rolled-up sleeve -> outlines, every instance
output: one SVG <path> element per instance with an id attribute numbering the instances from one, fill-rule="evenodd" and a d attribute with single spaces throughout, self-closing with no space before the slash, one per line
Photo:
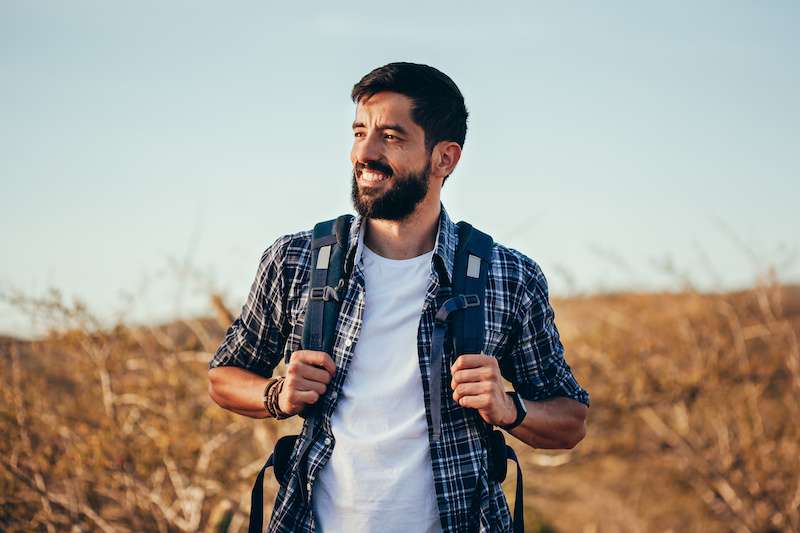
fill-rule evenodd
<path id="1" fill-rule="evenodd" d="M 554 319 L 554 312 L 549 301 L 547 281 L 539 266 L 534 263 L 531 275 L 522 298 L 517 325 L 517 335 L 510 352 L 505 355 L 504 377 L 512 383 L 519 394 L 526 399 L 534 401 L 560 396 L 574 399 L 588 406 L 590 402 L 588 392 L 579 385 L 564 357 L 564 351 Z"/>
<path id="2" fill-rule="evenodd" d="M 267 377 L 271 376 L 274 368 L 280 361 L 286 338 L 284 323 L 283 295 L 284 293 L 282 269 L 286 254 L 287 237 L 282 237 L 269 246 L 262 255 L 257 271 L 246 301 L 239 316 L 228 329 L 224 339 L 209 363 L 209 368 L 228 366 L 240 367 Z"/>

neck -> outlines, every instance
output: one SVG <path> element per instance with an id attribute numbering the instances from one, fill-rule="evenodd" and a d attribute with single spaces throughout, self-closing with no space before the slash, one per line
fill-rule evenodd
<path id="1" fill-rule="evenodd" d="M 413 213 L 403 220 L 397 221 L 381 220 L 366 218 L 365 223 L 364 242 L 372 251 L 388 259 L 409 259 L 431 251 L 435 245 L 441 209 L 439 198 L 434 195 L 428 195 L 432 198 L 425 198 L 417 207 Z"/>

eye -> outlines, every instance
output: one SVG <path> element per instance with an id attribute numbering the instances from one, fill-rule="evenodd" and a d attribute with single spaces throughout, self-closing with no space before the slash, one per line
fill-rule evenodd
<path id="1" fill-rule="evenodd" d="M 385 134 L 384 137 L 387 140 L 397 140 L 397 137 L 391 134 Z"/>
<path id="2" fill-rule="evenodd" d="M 359 138 L 357 137 L 362 137 L 364 136 L 364 132 L 359 131 L 355 131 L 354 133 L 354 137 Z"/>

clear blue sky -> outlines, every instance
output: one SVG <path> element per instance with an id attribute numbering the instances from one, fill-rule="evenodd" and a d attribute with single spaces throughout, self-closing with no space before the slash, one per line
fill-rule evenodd
<path id="1" fill-rule="evenodd" d="M 349 211 L 351 87 L 368 70 L 396 59 L 428 63 L 448 73 L 462 89 L 471 115 L 463 159 L 443 190 L 444 204 L 455 219 L 466 219 L 540 262 L 555 296 L 596 290 L 677 288 L 678 278 L 663 271 L 667 261 L 707 290 L 744 286 L 770 264 L 786 279 L 800 280 L 798 189 L 800 181 L 800 4 L 795 2 L 535 3 L 403 2 L 334 7 L 332 2 L 195 2 L 7 1 L 0 3 L 0 213 L 3 260 L 0 264 L 0 290 L 20 290 L 34 296 L 56 286 L 68 297 L 80 297 L 105 318 L 122 308 L 134 319 L 156 319 L 205 309 L 208 289 L 222 290 L 234 308 L 242 304 L 263 249 L 281 234 L 311 227 L 315 221 Z M 27 322 L 0 305 L 0 331 L 22 332 Z M 195 274 L 180 278 L 190 265 Z"/>

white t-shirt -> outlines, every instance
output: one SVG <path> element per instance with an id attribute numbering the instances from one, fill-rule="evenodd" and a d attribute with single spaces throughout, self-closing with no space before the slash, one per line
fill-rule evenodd
<path id="1" fill-rule="evenodd" d="M 326 533 L 353 532 L 414 533 L 433 533 L 441 531 L 433 479 L 422 384 L 417 352 L 417 332 L 431 269 L 432 251 L 411 259 L 393 260 L 382 257 L 363 246 L 363 231 L 359 238 L 365 277 L 365 305 L 362 328 L 331 422 L 334 446 L 330 459 L 318 476 L 312 491 L 312 507 L 319 531 Z"/>

